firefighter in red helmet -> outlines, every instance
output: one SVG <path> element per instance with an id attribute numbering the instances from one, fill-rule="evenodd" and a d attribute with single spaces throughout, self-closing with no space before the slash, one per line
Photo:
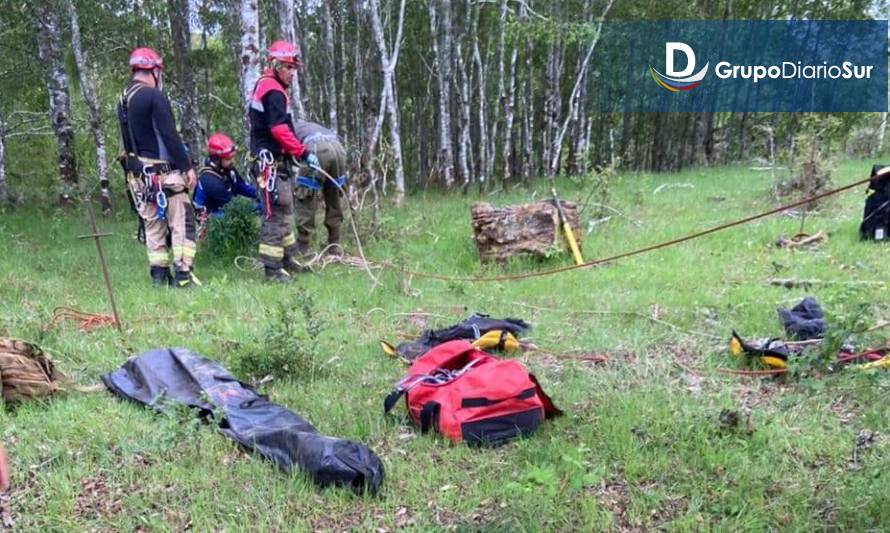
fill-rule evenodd
<path id="1" fill-rule="evenodd" d="M 191 270 L 196 250 L 196 232 L 195 215 L 189 193 L 196 185 L 196 175 L 176 128 L 170 104 L 162 91 L 163 59 L 151 48 L 136 48 L 130 55 L 129 61 L 132 77 L 119 99 L 118 114 L 125 154 L 123 162 L 126 170 L 128 185 L 137 210 L 145 225 L 146 244 L 152 282 L 155 287 L 170 285 L 183 288 L 191 286 L 195 280 Z M 170 275 L 171 251 L 174 276 Z"/>
<path id="2" fill-rule="evenodd" d="M 254 161 L 252 170 L 256 176 L 263 211 L 259 250 L 259 257 L 264 266 L 267 279 L 272 281 L 289 282 L 292 274 L 303 270 L 294 258 L 297 252 L 296 239 L 293 231 L 294 215 L 293 181 L 296 177 L 292 163 L 296 159 L 311 167 L 319 167 L 318 157 L 304 146 L 296 136 L 290 111 L 288 89 L 300 64 L 300 48 L 286 41 L 276 41 L 269 46 L 267 58 L 269 65 L 257 82 L 249 103 L 250 143 L 250 159 Z"/>

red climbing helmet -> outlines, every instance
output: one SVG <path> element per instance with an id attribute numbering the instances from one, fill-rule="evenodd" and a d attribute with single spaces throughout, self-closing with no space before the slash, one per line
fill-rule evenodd
<path id="1" fill-rule="evenodd" d="M 299 67 L 302 55 L 299 47 L 289 42 L 283 40 L 279 40 L 271 44 L 268 49 L 268 61 L 277 61 L 282 63 L 289 64 Z"/>
<path id="2" fill-rule="evenodd" d="M 218 157 L 222 159 L 226 159 L 233 156 L 236 151 L 236 147 L 234 143 L 227 135 L 220 133 L 215 133 L 208 138 L 207 145 L 208 154 L 212 157 Z"/>
<path id="3" fill-rule="evenodd" d="M 129 65 L 132 70 L 152 70 L 156 68 L 163 69 L 163 61 L 159 54 L 150 48 L 143 47 L 141 48 L 137 48 L 132 51 L 129 58 Z"/>

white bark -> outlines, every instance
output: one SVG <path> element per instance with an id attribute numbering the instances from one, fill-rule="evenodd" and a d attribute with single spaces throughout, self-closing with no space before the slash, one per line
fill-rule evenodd
<path id="1" fill-rule="evenodd" d="M 395 202 L 397 206 L 403 205 L 405 193 L 404 172 L 400 135 L 399 113 L 397 105 L 394 86 L 395 70 L 397 64 L 402 38 L 406 0 L 400 0 L 400 4 L 396 35 L 391 51 L 387 50 L 382 24 L 379 12 L 379 0 L 369 0 L 371 14 L 373 35 L 379 51 L 383 78 L 382 100 L 387 110 L 390 120 L 390 133 L 393 155 L 395 162 L 395 174 L 394 178 L 396 191 Z M 376 145 L 376 134 L 374 141 Z"/>
<path id="2" fill-rule="evenodd" d="M 877 144 L 874 151 L 873 156 L 877 156 L 883 154 L 883 149 L 888 121 L 888 112 L 883 112 L 881 115 L 881 121 L 879 125 L 878 132 Z M 888 106 L 890 106 L 890 93 L 888 93 Z"/>
<path id="3" fill-rule="evenodd" d="M 451 74 L 450 70 L 451 46 L 450 0 L 429 0 L 429 20 L 432 39 L 432 44 L 439 97 L 438 102 L 438 121 L 439 147 L 437 161 L 445 186 L 450 188 L 454 183 L 453 155 L 451 138 L 450 99 L 450 88 Z M 441 29 L 438 21 L 437 4 L 441 4 L 442 18 Z M 440 35 L 442 43 L 440 47 Z"/>
<path id="4" fill-rule="evenodd" d="M 565 119 L 559 131 L 553 141 L 551 159 L 549 165 L 549 174 L 554 175 L 557 171 L 561 153 L 563 139 L 569 125 L 572 120 L 577 120 L 578 114 L 578 107 L 579 94 L 582 82 L 586 77 L 589 62 L 601 34 L 602 23 L 615 0 L 609 0 L 598 22 L 597 27 L 596 34 L 591 43 L 578 73 L 569 99 L 570 105 L 570 110 Z"/>
<path id="5" fill-rule="evenodd" d="M 5 123 L 2 117 L 0 117 L 0 206 L 8 201 L 9 197 L 9 193 L 6 175 L 5 136 L 6 130 Z"/>
<path id="6" fill-rule="evenodd" d="M 96 166 L 101 192 L 101 203 L 103 211 L 107 214 L 111 212 L 112 206 L 109 185 L 105 139 L 105 134 L 101 119 L 101 115 L 95 90 L 94 80 L 82 47 L 80 31 L 77 14 L 73 0 L 67 0 L 67 8 L 71 26 L 71 45 L 78 74 L 82 93 L 87 105 L 89 113 L 89 122 L 96 148 Z"/>
<path id="7" fill-rule="evenodd" d="M 505 41 L 507 17 L 508 12 L 507 5 L 507 0 L 501 0 L 499 20 L 499 26 L 498 47 L 497 51 L 498 59 L 497 105 L 493 106 L 491 123 L 490 136 L 487 145 L 485 165 L 486 170 L 485 173 L 488 176 L 492 175 L 494 170 L 495 157 L 498 134 L 499 114 L 501 110 L 506 104 L 505 86 L 504 75 Z"/>
<path id="8" fill-rule="evenodd" d="M 518 56 L 518 48 L 513 48 L 511 56 L 509 81 L 507 84 L 507 99 L 504 108 L 505 117 L 504 120 L 504 138 L 502 156 L 504 163 L 503 181 L 510 180 L 512 173 L 512 160 L 514 109 L 516 94 L 516 71 Z"/>
<path id="9" fill-rule="evenodd" d="M 78 178 L 74 148 L 74 133 L 70 120 L 70 103 L 68 77 L 65 71 L 61 39 L 62 29 L 58 5 L 54 2 L 39 2 L 35 10 L 37 27 L 38 55 L 44 66 L 47 90 L 49 98 L 49 118 L 56 138 L 58 150 L 58 166 L 61 179 L 60 202 L 67 203 L 71 200 Z"/>
<path id="10" fill-rule="evenodd" d="M 261 55 L 259 43 L 259 22 L 258 0 L 239 0 L 240 29 L 241 33 L 239 58 L 241 81 L 242 103 L 244 118 L 245 130 L 249 132 L 249 123 L 247 117 L 250 100 L 253 90 L 260 75 Z"/>
<path id="11" fill-rule="evenodd" d="M 460 113 L 461 113 L 459 149 L 458 160 L 460 167 L 460 171 L 463 178 L 463 184 L 464 191 L 467 191 L 471 181 L 470 171 L 468 164 L 468 160 L 470 156 L 470 106 L 469 83 L 467 71 L 463 57 L 461 44 L 458 42 L 456 46 L 456 59 L 459 71 L 460 93 Z"/>
<path id="12" fill-rule="evenodd" d="M 294 0 L 278 0 L 279 27 L 280 39 L 287 41 L 293 44 L 297 44 L 295 34 Z M 305 109 L 302 100 L 301 90 L 299 81 L 303 74 L 298 70 L 296 70 L 290 88 L 291 103 L 293 112 L 297 118 L 305 118 Z"/>
<path id="13" fill-rule="evenodd" d="M 324 29 L 323 34 L 323 43 L 326 63 L 328 67 L 323 74 L 324 87 L 327 94 L 327 98 L 329 127 L 336 132 L 339 128 L 338 125 L 337 92 L 335 73 L 336 71 L 335 60 L 334 36 L 332 15 L 330 2 L 322 2 L 323 8 Z"/>
<path id="14" fill-rule="evenodd" d="M 544 98 L 543 110 L 544 114 L 544 128 L 542 136 L 542 155 L 540 163 L 540 172 L 550 176 L 550 163 L 553 153 L 553 147 L 560 110 L 560 94 L 563 59 L 563 49 L 564 45 L 561 37 L 557 37 L 548 54 L 545 69 Z"/>
<path id="15" fill-rule="evenodd" d="M 479 131 L 478 148 L 478 164 L 477 169 L 480 185 L 485 183 L 490 175 L 489 172 L 492 167 L 488 160 L 494 155 L 489 149 L 486 110 L 486 94 L 485 90 L 487 75 L 485 66 L 482 61 L 479 45 L 478 27 L 479 11 L 478 4 L 472 26 L 473 42 L 473 59 L 477 74 L 477 88 L 478 96 L 477 119 Z"/>

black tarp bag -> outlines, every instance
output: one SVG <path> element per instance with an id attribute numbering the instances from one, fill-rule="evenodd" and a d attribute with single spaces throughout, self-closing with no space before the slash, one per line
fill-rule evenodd
<path id="1" fill-rule="evenodd" d="M 347 440 L 323 435 L 310 423 L 286 408 L 269 401 L 249 386 L 239 381 L 218 363 L 200 356 L 184 348 L 151 350 L 129 360 L 117 370 L 101 376 L 108 389 L 122 397 L 162 412 L 174 402 L 197 409 L 202 418 L 214 413 L 221 432 L 238 443 L 272 461 L 285 470 L 296 468 L 307 473 L 320 486 L 346 486 L 358 491 L 376 492 L 384 478 L 383 466 L 376 454 L 364 445 Z"/>
<path id="2" fill-rule="evenodd" d="M 517 337 L 529 330 L 532 326 L 519 318 L 492 319 L 489 315 L 477 313 L 452 326 L 436 330 L 425 330 L 419 338 L 414 341 L 401 343 L 395 349 L 397 356 L 407 361 L 413 361 L 431 349 L 445 342 L 456 340 L 463 340 L 474 341 L 489 331 L 498 330 L 510 333 Z"/>
<path id="3" fill-rule="evenodd" d="M 821 306 L 814 298 L 807 296 L 790 310 L 782 307 L 777 308 L 778 315 L 787 335 L 796 340 L 809 340 L 823 337 L 827 330 L 827 326 Z"/>

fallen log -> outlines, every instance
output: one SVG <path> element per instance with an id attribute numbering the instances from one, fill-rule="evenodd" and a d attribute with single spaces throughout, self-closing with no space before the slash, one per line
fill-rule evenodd
<path id="1" fill-rule="evenodd" d="M 560 230 L 558 211 L 552 201 L 542 201 L 532 203 L 498 208 L 488 203 L 475 203 L 471 209 L 471 216 L 474 233 L 474 238 L 482 263 L 493 261 L 500 263 L 515 255 L 526 255 L 545 257 L 557 250 L 567 250 L 567 246 Z M 581 233 L 576 203 L 563 201 L 561 203 L 578 245 L 581 246 Z"/>

